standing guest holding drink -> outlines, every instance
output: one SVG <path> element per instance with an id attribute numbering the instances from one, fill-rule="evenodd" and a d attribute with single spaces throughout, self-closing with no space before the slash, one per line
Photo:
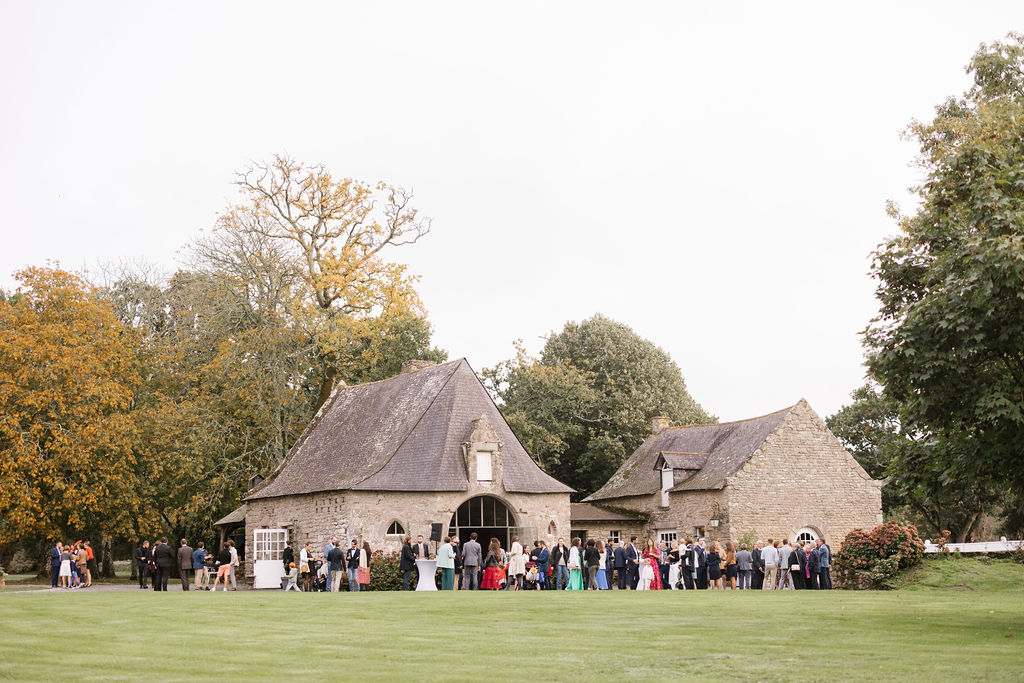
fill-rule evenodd
<path id="1" fill-rule="evenodd" d="M 446 591 L 454 590 L 455 558 L 454 550 L 451 544 L 451 538 L 446 536 L 443 540 L 443 543 L 438 550 L 437 555 L 437 565 L 441 572 L 441 590 Z"/>

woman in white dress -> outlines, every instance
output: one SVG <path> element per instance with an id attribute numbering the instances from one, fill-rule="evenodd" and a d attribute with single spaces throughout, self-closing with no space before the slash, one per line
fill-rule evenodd
<path id="1" fill-rule="evenodd" d="M 671 549 L 669 553 L 670 564 L 669 569 L 669 587 L 674 590 L 679 582 L 680 578 L 680 567 L 681 557 L 677 540 L 672 540 L 670 545 Z"/>
<path id="2" fill-rule="evenodd" d="M 71 578 L 71 554 L 68 550 L 69 545 L 64 545 L 60 557 L 61 559 L 59 571 L 59 587 L 69 588 L 71 586 L 70 582 Z"/>

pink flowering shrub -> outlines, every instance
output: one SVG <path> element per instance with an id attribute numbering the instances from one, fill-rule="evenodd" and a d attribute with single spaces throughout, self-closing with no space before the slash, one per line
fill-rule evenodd
<path id="1" fill-rule="evenodd" d="M 899 571 L 918 564 L 923 556 L 924 544 L 914 526 L 902 526 L 895 522 L 887 522 L 870 531 L 856 530 L 847 535 L 835 559 L 835 572 L 843 585 L 851 587 L 886 588 Z"/>

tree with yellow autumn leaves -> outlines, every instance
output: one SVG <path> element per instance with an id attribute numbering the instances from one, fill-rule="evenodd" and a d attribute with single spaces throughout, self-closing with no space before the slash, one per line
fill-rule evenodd
<path id="1" fill-rule="evenodd" d="M 109 272 L 102 287 L 58 268 L 29 268 L 19 274 L 19 291 L 0 298 L 0 550 L 14 543 L 31 546 L 69 536 L 106 535 L 125 540 L 158 533 L 195 538 L 210 530 L 213 521 L 234 507 L 254 476 L 271 473 L 336 384 L 371 381 L 395 374 L 406 359 L 444 360 L 447 354 L 430 346 L 430 327 L 406 266 L 385 260 L 389 249 L 417 241 L 430 227 L 411 206 L 411 194 L 399 188 L 332 177 L 324 168 L 277 157 L 238 174 L 241 201 L 224 212 L 209 233 L 189 246 L 183 268 L 167 279 L 126 267 Z"/>

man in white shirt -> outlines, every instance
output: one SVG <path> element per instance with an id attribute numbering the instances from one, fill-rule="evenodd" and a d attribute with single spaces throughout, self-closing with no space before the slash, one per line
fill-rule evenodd
<path id="1" fill-rule="evenodd" d="M 765 568 L 763 590 L 774 590 L 778 579 L 779 561 L 779 550 L 775 547 L 773 539 L 769 538 L 765 546 L 762 551 L 762 560 Z"/>

